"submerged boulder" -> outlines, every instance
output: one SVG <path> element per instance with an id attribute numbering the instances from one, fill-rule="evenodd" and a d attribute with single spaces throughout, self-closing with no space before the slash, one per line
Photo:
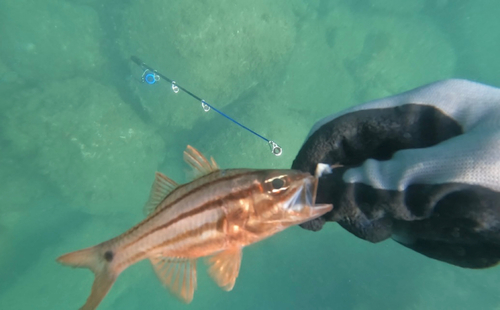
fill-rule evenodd
<path id="1" fill-rule="evenodd" d="M 21 92 L 14 96 L 10 106 L 6 111 L 1 127 L 3 137 L 9 144 L 13 151 L 13 156 L 28 158 L 39 174 L 43 174 L 72 205 L 92 213 L 114 212 L 124 208 L 135 208 L 139 210 L 147 197 L 148 190 L 154 178 L 154 173 L 163 156 L 164 150 L 163 142 L 153 129 L 143 123 L 128 105 L 124 104 L 115 91 L 89 79 L 79 78 L 50 84 L 42 89 L 33 89 Z"/>
<path id="2" fill-rule="evenodd" d="M 456 55 L 448 36 L 429 18 L 424 15 L 416 15 L 401 17 L 382 13 L 376 14 L 365 12 L 353 12 L 349 6 L 339 6 L 330 12 L 325 22 L 327 31 L 335 33 L 335 50 L 339 52 L 334 55 L 341 58 L 345 67 L 356 85 L 356 98 L 359 102 L 396 94 L 437 80 L 449 78 L 454 75 L 456 64 Z"/>
<path id="3" fill-rule="evenodd" d="M 25 79 L 33 83 L 49 80 L 69 78 L 78 75 L 98 75 L 105 61 L 100 51 L 100 44 L 102 40 L 102 32 L 97 13 L 89 7 L 80 5 L 74 5 L 67 1 L 48 0 L 44 1 L 30 0 L 6 0 L 0 2 L 0 29 L 2 29 L 2 42 L 0 46 L 0 56 L 9 68 Z"/>
<path id="4" fill-rule="evenodd" d="M 139 0 L 133 2 L 125 9 L 121 39 L 125 56 L 135 55 L 212 104 L 222 107 L 235 100 L 244 96 L 259 86 L 265 87 L 270 79 L 283 70 L 289 59 L 295 43 L 298 19 L 295 9 L 300 1 L 278 1 L 260 0 L 251 2 L 242 0 L 232 1 L 202 2 L 194 0 L 166 2 L 161 0 Z M 167 111 L 163 111 L 156 106 L 159 101 L 166 105 L 164 92 L 146 94 L 140 92 L 145 110 L 151 110 L 152 117 L 159 123 L 176 122 L 177 118 L 171 117 Z M 182 126 L 189 126 L 193 123 L 185 119 Z M 178 97 L 176 103 L 182 105 L 184 101 Z"/>

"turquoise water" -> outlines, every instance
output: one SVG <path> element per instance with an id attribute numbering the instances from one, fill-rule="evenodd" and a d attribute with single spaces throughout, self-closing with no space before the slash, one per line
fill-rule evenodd
<path id="1" fill-rule="evenodd" d="M 497 1 L 399 0 L 314 0 L 198 1 L 134 0 L 1 0 L 0 11 L 0 309 L 77 309 L 86 300 L 94 276 L 87 270 L 66 268 L 54 262 L 59 255 L 98 243 L 118 235 L 142 219 L 142 209 L 156 170 L 184 183 L 187 167 L 182 161 L 182 152 L 188 143 L 216 159 L 223 168 L 288 168 L 313 123 L 322 117 L 364 101 L 391 95 L 440 79 L 459 77 L 499 86 L 500 6 Z M 358 239 L 334 224 L 330 224 L 317 234 L 295 227 L 244 250 L 241 273 L 232 292 L 221 291 L 200 267 L 198 287 L 192 305 L 181 304 L 162 287 L 146 261 L 133 266 L 123 273 L 98 309 L 409 309 L 500 309 L 499 289 L 500 269 L 466 270 L 423 257 L 389 240 L 375 245 Z M 141 70 L 128 59 L 134 55 L 266 137 L 279 143 L 285 151 L 281 157 L 272 157 L 265 142 L 211 112 L 204 113 L 199 103 L 182 93 L 174 94 L 167 83 L 140 84 Z"/>

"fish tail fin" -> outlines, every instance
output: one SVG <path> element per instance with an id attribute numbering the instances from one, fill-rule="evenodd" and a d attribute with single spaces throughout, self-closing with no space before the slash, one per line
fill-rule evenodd
<path id="1" fill-rule="evenodd" d="M 110 262 L 112 259 L 113 253 L 110 251 L 105 252 L 103 256 L 101 246 L 95 246 L 74 252 L 72 252 L 61 256 L 56 260 L 60 263 L 75 268 L 88 268 L 95 274 L 95 278 L 92 287 L 90 295 L 84 305 L 79 310 L 95 310 L 99 304 L 106 295 L 114 283 L 118 275 L 110 267 Z"/>

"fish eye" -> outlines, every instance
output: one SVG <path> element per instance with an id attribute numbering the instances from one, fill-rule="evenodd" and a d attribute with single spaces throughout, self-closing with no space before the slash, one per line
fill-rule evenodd
<path id="1" fill-rule="evenodd" d="M 273 188 L 275 189 L 279 189 L 283 187 L 284 183 L 285 183 L 284 180 L 283 180 L 279 178 L 274 178 L 276 179 L 273 179 L 271 183 Z"/>
<path id="2" fill-rule="evenodd" d="M 289 186 L 286 175 L 281 175 L 281 176 L 270 178 L 265 181 L 268 187 L 267 187 L 269 192 L 274 193 L 280 193 L 287 190 Z"/>

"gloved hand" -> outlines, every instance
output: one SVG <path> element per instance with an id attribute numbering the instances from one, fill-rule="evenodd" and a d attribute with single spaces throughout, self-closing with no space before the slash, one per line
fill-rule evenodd
<path id="1" fill-rule="evenodd" d="M 333 203 L 334 209 L 323 217 L 301 225 L 305 229 L 320 230 L 326 220 L 338 222 L 341 226 L 358 237 L 373 242 L 378 242 L 391 237 L 401 244 L 429 257 L 463 267 L 474 268 L 484 268 L 497 264 L 500 259 L 500 89 L 464 80 L 446 80 L 415 89 L 395 96 L 374 101 L 348 109 L 319 121 L 312 129 L 293 163 L 292 168 L 314 173 L 318 163 L 325 163 L 333 167 L 330 174 L 325 174 L 320 178 L 316 203 Z"/>

